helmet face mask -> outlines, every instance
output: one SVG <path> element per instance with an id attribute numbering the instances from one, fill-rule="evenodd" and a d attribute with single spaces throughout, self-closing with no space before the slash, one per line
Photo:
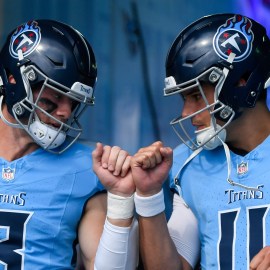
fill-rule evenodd
<path id="1" fill-rule="evenodd" d="M 82 127 L 78 120 L 88 105 L 94 105 L 94 88 L 97 74 L 94 54 L 90 45 L 78 31 L 67 25 L 56 21 L 46 20 L 38 20 L 29 22 L 20 26 L 13 32 L 9 36 L 0 54 L 0 66 L 1 86 L 4 92 L 1 98 L 1 104 L 0 111 L 2 120 L 12 127 L 24 129 L 34 141 L 44 149 L 54 153 L 61 153 L 71 146 L 82 133 Z M 50 89 L 52 95 L 58 95 L 67 97 L 74 104 L 71 115 L 68 120 L 63 120 L 53 116 L 52 112 L 41 106 L 43 96 L 47 89 Z M 2 111 L 3 103 L 7 105 L 8 112 L 15 118 L 17 124 L 11 123 L 5 118 Z M 42 115 L 55 125 L 49 125 L 42 121 L 41 117 Z M 10 83 L 8 78 L 10 74 L 14 77 L 15 83 Z M 72 138 L 69 142 L 65 143 L 67 136 Z M 36 94 L 34 98 L 34 90 Z M 39 90 L 36 89 L 38 85 Z"/>
<path id="2" fill-rule="evenodd" d="M 209 150 L 215 148 L 220 144 L 219 137 L 223 140 L 226 133 L 225 128 L 235 115 L 230 108 L 217 99 L 217 94 L 224 83 L 225 76 L 220 69 L 213 67 L 206 71 L 196 78 L 177 85 L 173 77 L 169 77 L 165 79 L 164 96 L 173 95 L 179 93 L 182 97 L 195 91 L 201 96 L 204 104 L 200 109 L 186 116 L 180 116 L 172 120 L 170 124 L 175 132 L 182 142 L 188 146 L 192 151 L 202 147 Z M 193 118 L 202 113 L 207 113 L 209 116 L 209 127 L 199 130 L 193 129 L 190 132 L 190 123 Z M 204 87 L 206 83 L 213 88 L 213 101 L 211 101 L 206 97 Z M 225 123 L 221 126 L 216 123 L 215 114 L 219 113 L 222 112 Z M 196 135 L 196 139 L 194 142 L 194 133 Z"/>
<path id="3" fill-rule="evenodd" d="M 13 114 L 17 122 L 30 136 L 35 138 L 35 141 L 45 149 L 47 150 L 51 150 L 61 145 L 65 141 L 67 134 L 76 139 L 82 134 L 82 128 L 79 122 L 79 118 L 88 105 L 94 105 L 93 88 L 78 82 L 76 82 L 70 89 L 47 77 L 43 74 L 34 66 L 28 66 L 22 73 L 23 80 L 25 81 L 27 97 L 13 106 Z M 51 110 L 41 105 L 44 92 L 48 89 L 52 90 L 50 95 L 58 96 L 59 95 L 68 97 L 73 104 L 77 104 L 72 109 L 72 114 L 68 122 L 64 122 L 53 116 Z M 41 120 L 40 114 L 41 114 L 50 119 L 59 127 L 56 128 L 48 125 Z M 42 78 L 41 83 L 38 84 L 39 88 L 35 90 L 36 86 L 32 87 L 31 84 L 31 78 L 36 76 Z M 25 115 L 29 115 L 29 117 L 20 117 L 20 115 Z M 35 98 L 36 91 L 38 93 Z"/>
<path id="4" fill-rule="evenodd" d="M 175 123 L 179 124 L 177 134 L 180 139 L 193 150 L 202 147 L 206 149 L 213 149 L 225 141 L 226 133 L 225 129 L 229 123 L 240 116 L 244 108 L 250 108 L 254 107 L 264 88 L 265 83 L 270 76 L 270 72 L 268 67 L 270 59 L 270 44 L 264 28 L 256 22 L 244 16 L 231 14 L 218 14 L 202 18 L 190 25 L 180 33 L 172 45 L 167 57 L 166 66 L 166 75 L 164 93 L 165 96 L 172 95 L 178 93 L 182 94 L 187 91 L 195 87 L 199 89 L 205 102 L 204 108 L 186 117 L 181 117 L 171 122 L 176 132 Z M 202 131 L 189 131 L 190 127 L 186 128 L 184 123 L 196 115 L 207 110 L 211 119 L 209 128 Z M 214 89 L 214 102 L 210 104 L 205 98 L 202 83 L 203 82 L 213 85 Z M 246 84 L 240 87 L 238 82 L 242 79 L 246 79 Z M 223 122 L 222 127 L 217 124 L 217 119 Z M 194 143 L 194 136 L 196 139 Z"/>

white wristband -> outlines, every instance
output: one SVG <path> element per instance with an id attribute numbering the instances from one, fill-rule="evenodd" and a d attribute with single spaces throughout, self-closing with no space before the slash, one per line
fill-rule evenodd
<path id="1" fill-rule="evenodd" d="M 108 191 L 107 198 L 107 215 L 109 218 L 116 219 L 126 219 L 131 218 L 134 214 L 134 195 L 133 195 L 129 197 L 124 197 L 113 194 L 109 192 Z"/>
<path id="2" fill-rule="evenodd" d="M 136 211 L 140 216 L 145 217 L 151 217 L 159 214 L 165 210 L 165 207 L 163 190 L 162 188 L 161 191 L 158 193 L 152 196 L 146 197 L 139 196 L 135 191 L 135 194 L 134 199 Z"/>

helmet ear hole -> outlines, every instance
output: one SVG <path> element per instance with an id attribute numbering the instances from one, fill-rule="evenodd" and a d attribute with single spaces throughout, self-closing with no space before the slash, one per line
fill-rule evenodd
<path id="1" fill-rule="evenodd" d="M 237 82 L 237 87 L 240 87 L 245 86 L 247 81 L 243 78 L 239 78 L 241 79 Z"/>
<path id="2" fill-rule="evenodd" d="M 16 81 L 13 75 L 11 73 L 10 75 L 9 73 L 8 78 L 9 83 L 14 84 L 16 84 Z"/>

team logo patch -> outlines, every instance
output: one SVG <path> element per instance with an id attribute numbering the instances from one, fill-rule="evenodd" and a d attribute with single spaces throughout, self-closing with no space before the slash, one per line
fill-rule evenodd
<path id="1" fill-rule="evenodd" d="M 236 55 L 234 59 L 235 62 L 243 61 L 247 57 L 248 57 L 252 49 L 252 44 L 254 36 L 253 32 L 251 30 L 252 25 L 251 21 L 247 18 L 241 15 L 237 15 L 227 20 L 225 24 L 219 27 L 219 28 L 213 39 L 213 45 L 216 52 L 221 58 L 227 60 L 230 53 L 234 53 Z"/>
<path id="2" fill-rule="evenodd" d="M 18 50 L 22 49 L 23 56 L 26 56 L 30 54 L 35 50 L 39 43 L 41 38 L 40 29 L 37 25 L 37 22 L 33 21 L 30 21 L 18 27 L 11 37 L 9 50 L 12 57 L 17 58 L 18 58 Z"/>
<path id="3" fill-rule="evenodd" d="M 11 169 L 10 167 L 6 168 L 2 168 L 2 179 L 7 180 L 5 181 L 10 181 L 14 179 L 15 173 L 15 169 Z"/>
<path id="4" fill-rule="evenodd" d="M 240 175 L 246 174 L 248 171 L 248 163 L 246 162 L 242 162 L 239 164 L 237 164 L 237 174 Z"/>

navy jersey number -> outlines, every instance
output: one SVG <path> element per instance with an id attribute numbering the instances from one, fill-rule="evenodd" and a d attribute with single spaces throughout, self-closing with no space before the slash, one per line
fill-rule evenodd
<path id="1" fill-rule="evenodd" d="M 220 238 L 218 251 L 219 263 L 219 270 L 231 269 L 235 269 L 234 260 L 235 256 L 234 251 L 236 242 L 236 223 L 240 209 L 232 211 L 220 213 L 220 223 L 219 221 Z M 264 246 L 265 230 L 265 217 L 269 209 L 266 205 L 265 207 L 255 208 L 251 208 L 247 209 L 247 246 L 248 244 L 247 253 L 247 259 L 249 260 L 253 258 Z"/>
<path id="2" fill-rule="evenodd" d="M 4 266 L 4 269 L 13 270 L 18 270 L 23 269 L 23 264 L 22 266 L 24 256 L 23 251 L 25 247 L 25 243 L 26 225 L 30 218 L 32 214 L 31 212 L 11 211 L 6 211 L 0 210 L 0 268 L 1 270 L 1 265 Z"/>

